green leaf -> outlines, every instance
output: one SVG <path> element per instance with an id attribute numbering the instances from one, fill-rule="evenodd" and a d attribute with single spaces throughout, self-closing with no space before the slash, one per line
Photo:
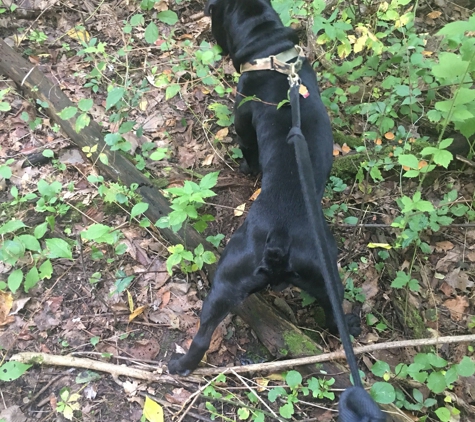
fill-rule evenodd
<path id="1" fill-rule="evenodd" d="M 177 95 L 181 88 L 179 84 L 175 83 L 176 84 L 172 84 L 167 87 L 166 90 L 165 100 L 168 100 L 172 98 L 176 95 Z"/>
<path id="2" fill-rule="evenodd" d="M 442 393 L 447 387 L 447 386 L 444 375 L 440 372 L 432 372 L 429 376 L 427 380 L 427 386 L 433 393 L 438 394 Z"/>
<path id="3" fill-rule="evenodd" d="M 472 376 L 475 372 L 475 365 L 471 358 L 467 356 L 464 356 L 462 360 L 460 362 L 456 367 L 457 372 L 460 376 L 467 377 Z"/>
<path id="4" fill-rule="evenodd" d="M 381 377 L 385 374 L 390 372 L 390 365 L 383 361 L 376 361 L 373 365 L 371 369 L 371 372 L 375 375 Z"/>
<path id="5" fill-rule="evenodd" d="M 17 379 L 25 373 L 32 365 L 14 361 L 9 361 L 0 366 L 0 380 L 3 381 L 9 382 Z"/>
<path id="6" fill-rule="evenodd" d="M 78 103 L 78 107 L 81 111 L 86 112 L 90 110 L 92 108 L 93 104 L 93 100 L 89 98 L 87 99 L 81 99 Z"/>
<path id="7" fill-rule="evenodd" d="M 32 251 L 39 252 L 41 251 L 41 246 L 37 238 L 31 235 L 25 234 L 26 235 L 22 235 L 18 236 L 18 239 L 24 244 L 25 248 Z"/>
<path id="8" fill-rule="evenodd" d="M 4 235 L 5 234 L 14 232 L 17 230 L 26 226 L 22 221 L 18 220 L 11 220 L 0 227 L 0 235 Z"/>
<path id="9" fill-rule="evenodd" d="M 40 278 L 43 279 L 50 279 L 53 273 L 53 269 L 51 261 L 49 259 L 44 262 L 41 265 L 39 269 Z"/>
<path id="10" fill-rule="evenodd" d="M 290 370 L 286 375 L 285 379 L 290 388 L 294 389 L 298 387 L 298 386 L 302 384 L 302 378 L 301 374 L 297 371 L 293 370 Z"/>
<path id="11" fill-rule="evenodd" d="M 435 412 L 435 413 L 442 422 L 448 422 L 452 419 L 451 418 L 450 410 L 444 407 L 436 409 Z"/>
<path id="12" fill-rule="evenodd" d="M 157 25 L 153 22 L 152 22 L 146 27 L 145 31 L 144 36 L 146 42 L 150 44 L 154 44 L 158 39 L 159 33 Z"/>
<path id="13" fill-rule="evenodd" d="M 21 269 L 16 269 L 10 273 L 7 283 L 8 287 L 12 293 L 16 293 L 16 292 L 20 286 L 23 279 L 23 273 Z"/>
<path id="14" fill-rule="evenodd" d="M 35 227 L 34 231 L 34 235 L 37 239 L 41 239 L 44 235 L 46 232 L 48 227 L 48 223 L 46 222 L 44 222 Z"/>
<path id="15" fill-rule="evenodd" d="M 79 115 L 76 121 L 74 129 L 75 129 L 76 133 L 78 133 L 83 129 L 89 125 L 90 121 L 90 116 L 85 113 L 81 113 L 83 114 Z"/>
<path id="16" fill-rule="evenodd" d="M 279 414 L 283 417 L 288 419 L 292 418 L 291 417 L 294 413 L 294 407 L 292 403 L 290 402 L 287 403 L 279 408 Z"/>
<path id="17" fill-rule="evenodd" d="M 216 262 L 216 257 L 213 252 L 209 251 L 205 251 L 202 256 L 203 261 L 207 264 L 212 264 Z"/>
<path id="18" fill-rule="evenodd" d="M 49 251 L 47 255 L 49 259 L 58 258 L 63 258 L 72 259 L 72 253 L 70 245 L 64 240 L 59 238 L 54 238 L 50 239 L 46 239 L 45 242 L 47 247 Z"/>
<path id="19" fill-rule="evenodd" d="M 144 23 L 144 16 L 141 14 L 134 14 L 130 19 L 130 24 L 135 27 L 136 26 L 143 25 Z"/>
<path id="20" fill-rule="evenodd" d="M 111 227 L 98 223 L 94 223 L 96 224 L 93 224 L 85 230 L 81 232 L 81 237 L 86 240 L 97 240 L 110 233 L 112 229 Z"/>
<path id="21" fill-rule="evenodd" d="M 149 207 L 149 204 L 144 202 L 139 202 L 141 203 L 138 203 L 132 208 L 131 213 L 131 218 L 133 218 L 137 216 L 146 212 Z"/>
<path id="22" fill-rule="evenodd" d="M 286 396 L 287 394 L 286 390 L 282 387 L 275 387 L 271 389 L 270 389 L 268 393 L 268 400 L 273 403 L 275 402 L 278 397 L 282 396 Z"/>
<path id="23" fill-rule="evenodd" d="M 176 13 L 172 11 L 168 10 L 166 11 L 162 11 L 157 14 L 157 18 L 162 22 L 169 25 L 173 25 L 177 23 L 178 21 L 178 17 Z"/>
<path id="24" fill-rule="evenodd" d="M 106 110 L 110 109 L 112 107 L 118 103 L 123 97 L 125 93 L 125 89 L 122 87 L 116 87 L 109 91 L 108 93 L 106 101 Z"/>
<path id="25" fill-rule="evenodd" d="M 218 234 L 214 236 L 210 236 L 206 237 L 206 240 L 211 243 L 211 244 L 217 248 L 219 247 L 220 242 L 224 239 L 224 235 L 222 234 Z"/>
<path id="26" fill-rule="evenodd" d="M 249 418 L 250 414 L 250 410 L 246 408 L 239 408 L 237 412 L 238 418 L 241 420 L 245 420 Z"/>
<path id="27" fill-rule="evenodd" d="M 68 120 L 73 117 L 74 117 L 78 110 L 76 107 L 70 106 L 65 108 L 59 113 L 57 113 L 59 117 L 63 120 Z"/>
<path id="28" fill-rule="evenodd" d="M 24 291 L 27 293 L 32 288 L 40 281 L 40 277 L 37 269 L 34 265 L 26 275 L 25 278 L 24 287 Z"/>
<path id="29" fill-rule="evenodd" d="M 348 216 L 350 217 L 347 217 L 343 220 L 346 224 L 355 225 L 358 223 L 358 218 L 353 216 Z"/>
<path id="30" fill-rule="evenodd" d="M 216 184 L 218 179 L 219 173 L 219 171 L 216 172 L 208 173 L 201 179 L 200 183 L 200 187 L 203 189 L 209 189 L 213 188 Z"/>
<path id="31" fill-rule="evenodd" d="M 400 155 L 398 158 L 398 163 L 404 166 L 414 169 L 418 169 L 419 163 L 419 161 L 416 156 L 415 156 L 411 154 L 406 154 L 408 155 Z"/>
<path id="32" fill-rule="evenodd" d="M 386 404 L 393 403 L 396 398 L 396 393 L 394 387 L 390 384 L 386 382 L 376 382 L 371 388 L 371 395 L 374 400 L 378 403 L 382 404 Z"/>
<path id="33" fill-rule="evenodd" d="M 433 155 L 433 159 L 435 163 L 444 167 L 445 168 L 447 168 L 450 163 L 453 159 L 453 156 L 451 152 L 444 150 L 439 150 Z"/>
<path id="34" fill-rule="evenodd" d="M 403 271 L 399 271 L 398 270 L 396 279 L 391 283 L 391 287 L 396 288 L 402 288 L 406 286 L 409 282 L 410 280 L 410 276 Z"/>

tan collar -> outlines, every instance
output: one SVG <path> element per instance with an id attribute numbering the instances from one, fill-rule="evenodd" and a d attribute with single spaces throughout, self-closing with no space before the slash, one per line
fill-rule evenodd
<path id="1" fill-rule="evenodd" d="M 290 49 L 276 55 L 272 55 L 268 57 L 253 60 L 249 62 L 245 63 L 240 66 L 240 72 L 242 73 L 250 71 L 265 70 L 274 70 L 280 73 L 290 75 L 292 71 L 297 72 L 301 69 L 302 62 L 304 57 L 302 48 L 297 45 Z M 297 57 L 298 57 L 297 61 L 291 64 L 287 63 L 289 61 Z"/>

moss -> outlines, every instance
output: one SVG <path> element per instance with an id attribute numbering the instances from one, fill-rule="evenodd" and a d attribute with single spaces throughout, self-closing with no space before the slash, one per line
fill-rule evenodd
<path id="1" fill-rule="evenodd" d="M 353 149 L 354 149 L 359 146 L 363 146 L 365 144 L 364 143 L 361 137 L 351 136 L 353 135 L 348 135 L 338 131 L 333 131 L 334 142 L 340 145 L 341 146 L 346 143 L 347 145 Z"/>
<path id="2" fill-rule="evenodd" d="M 311 340 L 307 338 L 304 334 L 300 334 L 294 331 L 287 331 L 289 332 L 283 333 L 283 337 L 289 349 L 289 354 L 293 357 L 305 356 L 312 355 L 318 355 L 322 353 L 312 342 Z"/>
<path id="3" fill-rule="evenodd" d="M 339 157 L 334 161 L 331 173 L 332 176 L 338 177 L 344 181 L 348 181 L 349 179 L 353 179 L 358 171 L 361 162 L 365 160 L 366 156 L 362 153 L 357 153 Z"/>

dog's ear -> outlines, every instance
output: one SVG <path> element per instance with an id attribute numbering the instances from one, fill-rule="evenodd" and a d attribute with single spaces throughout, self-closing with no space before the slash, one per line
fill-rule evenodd
<path id="1" fill-rule="evenodd" d="M 204 12 L 205 16 L 211 16 L 212 9 L 216 4 L 219 1 L 217 0 L 208 0 L 208 1 L 206 4 Z"/>

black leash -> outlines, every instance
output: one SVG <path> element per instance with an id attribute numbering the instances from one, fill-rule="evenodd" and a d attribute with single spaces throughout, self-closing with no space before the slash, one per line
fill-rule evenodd
<path id="1" fill-rule="evenodd" d="M 331 259 L 326 248 L 317 238 L 315 244 L 317 253 L 324 262 L 321 269 L 328 295 L 334 309 L 335 321 L 339 330 L 340 336 L 353 379 L 354 386 L 345 390 L 340 399 L 339 406 L 339 421 L 344 422 L 383 422 L 387 419 L 372 398 L 364 389 L 359 373 L 357 362 L 350 339 L 346 322 L 337 289 L 334 283 L 338 278 L 338 274 L 335 274 L 335 269 L 327 264 Z M 309 221 L 316 236 L 324 232 L 324 228 L 317 216 L 318 211 L 316 201 L 311 200 L 315 194 L 316 190 L 307 142 L 301 130 L 300 97 L 300 78 L 295 71 L 289 75 L 290 95 L 290 102 L 292 118 L 292 127 L 287 137 L 287 142 L 294 145 L 302 191 Z"/>

